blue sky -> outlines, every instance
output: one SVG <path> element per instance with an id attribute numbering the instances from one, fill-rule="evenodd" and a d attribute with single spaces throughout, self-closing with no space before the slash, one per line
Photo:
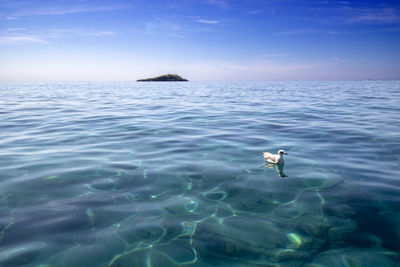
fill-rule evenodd
<path id="1" fill-rule="evenodd" d="M 389 1 L 272 0 L 105 0 L 0 0 L 0 81 L 129 81 L 169 73 L 176 73 L 191 80 L 323 80 L 400 79 L 400 4 L 399 0 Z"/>

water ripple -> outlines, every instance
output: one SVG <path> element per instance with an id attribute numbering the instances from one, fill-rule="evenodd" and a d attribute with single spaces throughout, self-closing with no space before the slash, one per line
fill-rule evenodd
<path id="1" fill-rule="evenodd" d="M 400 124 L 399 117 L 400 83 L 396 81 L 321 82 L 247 82 L 181 83 L 0 83 L 0 224 L 0 266 L 201 266 L 222 265 L 243 266 L 275 265 L 294 266 L 346 266 L 353 262 L 366 262 L 372 266 L 394 266 L 400 259 L 400 234 L 396 226 L 400 223 L 399 197 L 400 193 Z M 288 153 L 284 167 L 267 166 L 260 154 L 264 149 L 274 152 L 284 148 Z"/>

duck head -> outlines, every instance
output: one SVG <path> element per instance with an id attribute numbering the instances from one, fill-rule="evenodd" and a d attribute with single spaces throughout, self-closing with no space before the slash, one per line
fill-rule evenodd
<path id="1" fill-rule="evenodd" d="M 283 155 L 283 154 L 287 155 L 287 153 L 283 150 L 279 150 L 278 153 L 278 155 Z"/>

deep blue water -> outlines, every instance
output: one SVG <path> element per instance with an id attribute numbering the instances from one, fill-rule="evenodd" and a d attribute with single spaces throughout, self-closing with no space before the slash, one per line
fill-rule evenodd
<path id="1" fill-rule="evenodd" d="M 400 259 L 400 81 L 355 81 L 351 82 L 216 82 L 162 83 L 0 83 L 0 266 L 114 266 L 395 266 Z M 266 165 L 260 152 L 267 150 L 275 153 L 280 149 L 286 149 L 285 166 Z"/>

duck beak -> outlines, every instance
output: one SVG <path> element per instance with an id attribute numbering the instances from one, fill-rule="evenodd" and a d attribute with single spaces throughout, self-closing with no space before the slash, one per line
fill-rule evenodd
<path id="1" fill-rule="evenodd" d="M 289 155 L 285 152 L 284 153 L 285 155 Z"/>

